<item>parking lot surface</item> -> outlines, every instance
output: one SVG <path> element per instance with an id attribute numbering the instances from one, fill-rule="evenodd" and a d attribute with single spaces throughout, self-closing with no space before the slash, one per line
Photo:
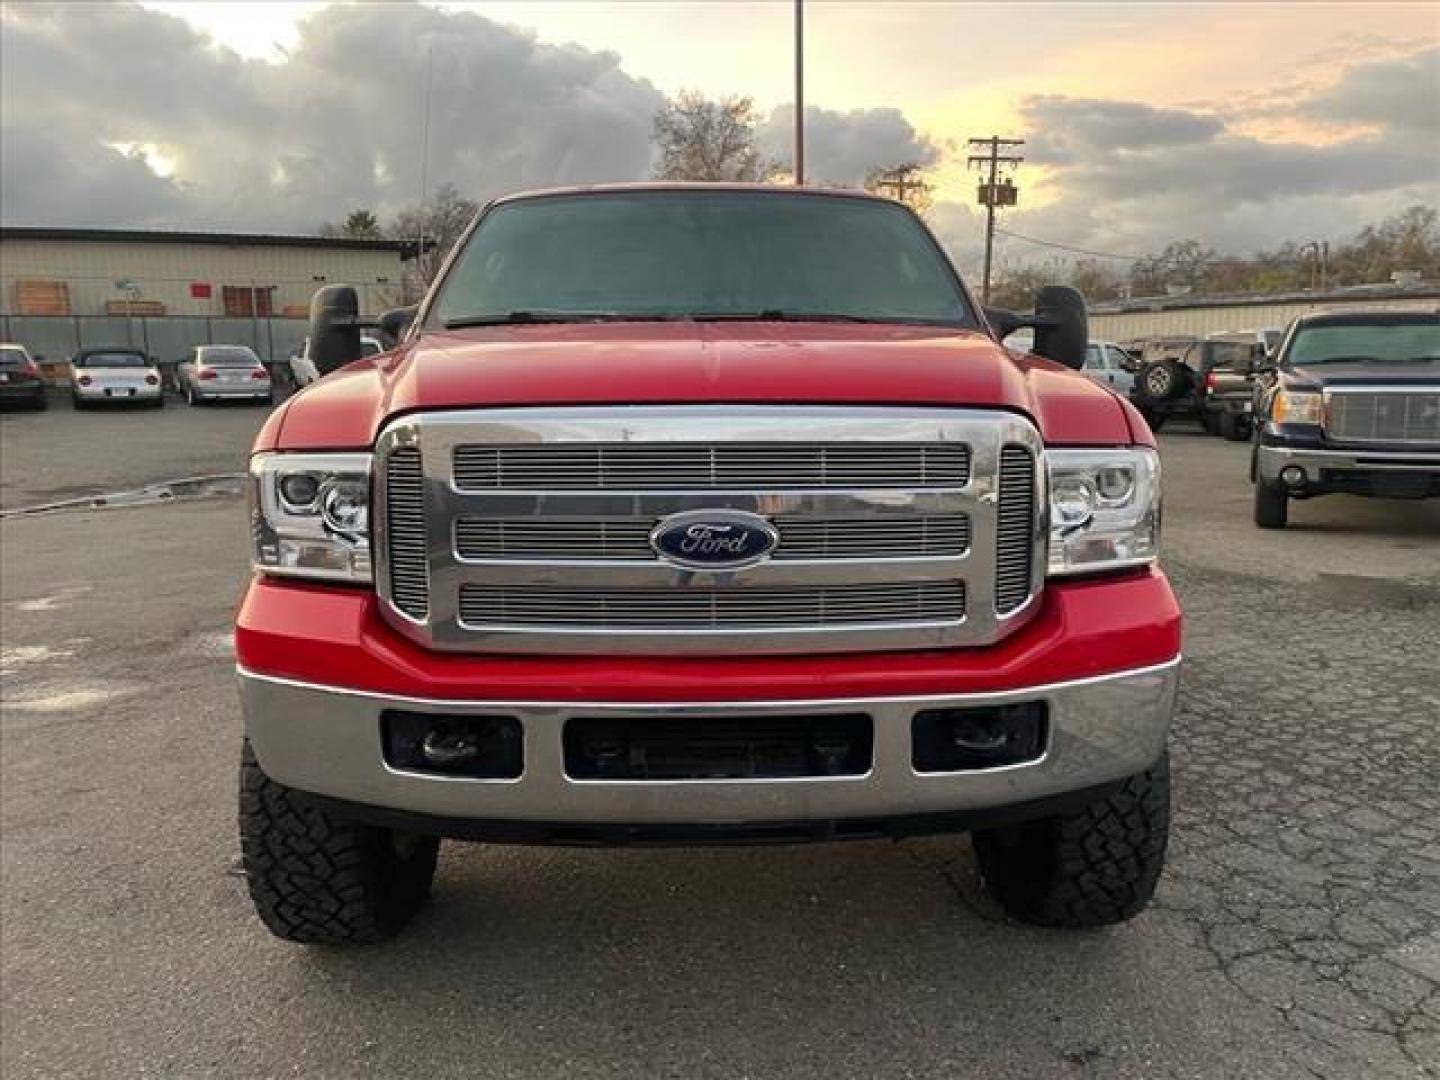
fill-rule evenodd
<path id="1" fill-rule="evenodd" d="M 0 728 L 0 949 L 4 984 L 0 1070 L 5 1076 L 1004 1077 L 1411 1077 L 1440 1074 L 1440 684 L 1440 506 L 1327 499 L 1294 507 L 1289 531 L 1263 534 L 1249 523 L 1248 448 L 1181 431 L 1165 433 L 1166 563 L 1186 608 L 1186 669 L 1174 740 L 1175 820 L 1170 862 L 1153 909 L 1126 926 L 1095 933 L 1047 933 L 1006 922 L 984 896 L 964 837 L 782 848 L 611 851 L 446 845 L 433 901 L 410 931 L 385 946 L 347 952 L 293 947 L 269 938 L 251 912 L 236 866 L 234 791 L 240 733 L 227 631 L 245 573 L 245 520 L 237 499 L 9 518 L 0 523 L 4 704 Z M 166 410 L 161 413 L 7 415 L 0 419 L 5 507 L 208 471 L 238 471 L 263 409 Z"/>

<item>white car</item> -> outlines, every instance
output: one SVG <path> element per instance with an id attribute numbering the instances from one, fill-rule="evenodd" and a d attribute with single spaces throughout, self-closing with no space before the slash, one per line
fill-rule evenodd
<path id="1" fill-rule="evenodd" d="M 163 389 L 160 371 L 152 359 L 142 350 L 130 346 L 84 348 L 71 357 L 69 378 L 72 401 L 77 410 L 103 403 L 129 402 L 142 403 L 158 408 L 164 406 Z"/>
<path id="2" fill-rule="evenodd" d="M 1088 344 L 1084 366 L 1082 372 L 1095 381 L 1109 386 L 1122 395 L 1129 397 L 1135 382 L 1135 359 L 1116 343 L 1105 341 L 1097 342 L 1093 341 Z M 1029 353 L 1033 348 L 1033 330 L 1022 329 L 1007 337 L 1004 343 L 1012 352 Z"/>
<path id="3" fill-rule="evenodd" d="M 1135 385 L 1134 359 L 1114 342 L 1092 342 L 1088 345 L 1083 373 L 1096 381 L 1109 386 L 1121 395 L 1129 397 Z"/>
<path id="4" fill-rule="evenodd" d="M 297 387 L 303 387 L 317 380 L 320 376 L 309 354 L 310 339 L 307 337 L 290 357 L 289 362 L 293 378 Z M 378 354 L 387 350 L 379 339 L 369 335 L 361 335 L 361 358 Z"/>
<path id="5" fill-rule="evenodd" d="M 191 349 L 186 359 L 177 367 L 176 380 L 178 388 L 189 404 L 196 405 L 215 400 L 245 399 L 267 403 L 273 401 L 273 388 L 270 374 L 254 351 L 244 345 L 201 345 Z"/>

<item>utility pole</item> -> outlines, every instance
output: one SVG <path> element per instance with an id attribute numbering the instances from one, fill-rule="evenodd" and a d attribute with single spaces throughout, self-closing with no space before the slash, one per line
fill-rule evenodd
<path id="1" fill-rule="evenodd" d="M 882 194 L 887 194 L 896 201 L 908 204 L 912 192 L 924 193 L 931 187 L 919 174 L 918 168 L 911 166 L 903 166 L 888 172 L 880 174 L 873 179 L 870 190 Z"/>
<path id="2" fill-rule="evenodd" d="M 433 58 L 434 48 L 433 44 L 428 47 L 422 126 L 422 148 L 420 166 L 420 201 L 418 217 L 417 242 L 415 263 L 421 297 L 426 292 L 429 282 L 428 268 L 425 262 L 425 239 L 428 198 L 428 166 L 433 78 Z"/>
<path id="3" fill-rule="evenodd" d="M 804 141 L 804 84 L 803 61 L 803 0 L 794 0 L 795 78 L 794 181 L 797 186 L 803 186 L 805 182 Z"/>
<path id="4" fill-rule="evenodd" d="M 1014 153 L 1001 154 L 1000 150 L 1024 146 L 1024 140 L 1003 138 L 993 135 L 988 137 L 973 137 L 967 140 L 972 151 L 989 148 L 985 153 L 971 153 L 967 159 L 967 166 L 988 169 L 988 179 L 980 184 L 978 201 L 987 208 L 984 263 L 982 287 L 982 302 L 988 303 L 990 298 L 995 212 L 997 206 L 1015 206 L 1018 200 L 1018 192 L 1012 180 L 999 178 L 1001 166 L 1016 166 L 1025 159 Z"/>

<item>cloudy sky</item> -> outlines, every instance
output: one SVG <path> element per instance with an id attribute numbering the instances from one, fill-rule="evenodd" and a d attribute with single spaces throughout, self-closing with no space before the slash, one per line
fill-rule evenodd
<path id="1" fill-rule="evenodd" d="M 429 184 L 450 181 L 477 199 L 519 188 L 646 177 L 652 167 L 651 120 L 664 97 L 685 88 L 755 99 L 767 157 L 787 159 L 791 111 L 791 10 L 788 2 L 665 3 L 361 3 L 4 3 L 0 63 L 0 210 L 5 223 L 307 231 L 360 205 L 386 216 L 419 197 L 424 83 L 433 56 Z M 813 178 L 854 184 L 872 167 L 913 159 L 930 165 L 939 187 L 932 222 L 963 265 L 973 266 L 981 237 L 964 139 L 994 132 L 1027 138 L 1020 207 L 1001 222 L 1009 231 L 1076 248 L 1133 255 L 1185 236 L 1236 253 L 1294 238 L 1338 238 L 1415 202 L 1440 205 L 1440 6 L 1433 4 L 1066 4 L 810 3 L 807 7 L 807 162 Z M 1002 236 L 1001 262 L 1036 261 L 1058 251 Z"/>

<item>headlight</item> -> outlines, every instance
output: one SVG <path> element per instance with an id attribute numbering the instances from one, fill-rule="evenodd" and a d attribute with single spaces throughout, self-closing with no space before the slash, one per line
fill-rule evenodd
<path id="1" fill-rule="evenodd" d="M 371 578 L 369 519 L 371 458 L 369 454 L 265 453 L 252 458 L 250 500 L 254 567 L 264 573 L 369 582 Z"/>
<path id="2" fill-rule="evenodd" d="M 1272 413 L 1272 421 L 1277 424 L 1299 424 L 1320 425 L 1322 418 L 1322 395 L 1316 392 L 1294 391 L 1281 389 L 1275 395 Z"/>
<path id="3" fill-rule="evenodd" d="M 1150 448 L 1124 448 L 1116 449 L 1050 449 L 1046 451 L 1049 485 L 1050 517 L 1048 570 L 1051 575 L 1086 573 L 1151 563 L 1158 555 L 1160 524 L 1160 469 L 1158 457 Z"/>

